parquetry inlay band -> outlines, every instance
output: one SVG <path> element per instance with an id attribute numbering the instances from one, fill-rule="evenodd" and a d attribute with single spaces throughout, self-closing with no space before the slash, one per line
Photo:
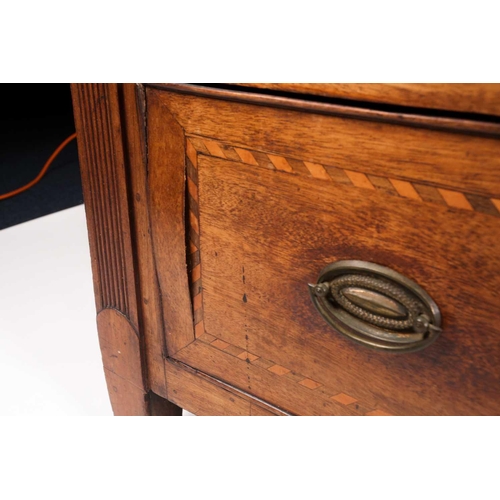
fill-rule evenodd
<path id="1" fill-rule="evenodd" d="M 274 374 L 276 376 L 285 378 L 309 390 L 316 392 L 318 396 L 341 404 L 351 409 L 360 415 L 375 416 L 390 415 L 379 409 L 369 408 L 356 398 L 344 393 L 333 390 L 316 381 L 301 374 L 294 372 L 286 367 L 247 351 L 243 348 L 230 344 L 207 333 L 203 333 L 197 339 L 227 354 Z"/>
<path id="2" fill-rule="evenodd" d="M 189 136 L 188 140 L 191 150 L 191 155 L 195 156 L 196 152 L 204 155 L 226 159 L 258 167 L 311 177 L 335 183 L 373 190 L 379 190 L 394 196 L 442 205 L 465 210 L 479 212 L 500 217 L 500 199 L 474 194 L 452 190 L 411 181 L 373 175 L 334 166 L 320 164 L 268 153 L 260 152 L 225 144 L 209 138 Z"/>

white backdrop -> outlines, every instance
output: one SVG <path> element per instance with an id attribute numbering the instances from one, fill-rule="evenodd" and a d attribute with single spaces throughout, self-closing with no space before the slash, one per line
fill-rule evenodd
<path id="1" fill-rule="evenodd" d="M 79 206 L 0 231 L 0 415 L 112 415 L 104 377 L 95 321 L 95 310 L 84 206 Z"/>

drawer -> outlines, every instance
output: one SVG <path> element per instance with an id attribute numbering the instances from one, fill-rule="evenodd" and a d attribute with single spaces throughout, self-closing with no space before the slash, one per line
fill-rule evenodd
<path id="1" fill-rule="evenodd" d="M 275 107 L 263 99 L 245 103 L 243 97 L 212 91 L 205 95 L 194 95 L 174 89 L 147 89 L 149 207 L 155 259 L 165 323 L 165 343 L 169 356 L 292 414 L 354 415 L 405 414 L 498 414 L 500 409 L 500 251 L 500 145 L 494 126 L 428 118 L 423 120 L 326 105 L 316 106 L 284 99 Z M 325 321 L 312 302 L 308 287 L 328 264 L 348 260 L 363 261 L 392 269 L 424 289 L 440 309 L 442 331 L 433 343 L 415 352 L 393 352 L 369 347 L 351 339 Z"/>

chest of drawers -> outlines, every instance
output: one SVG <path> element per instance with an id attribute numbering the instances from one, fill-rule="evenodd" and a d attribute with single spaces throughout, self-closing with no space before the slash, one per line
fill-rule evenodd
<path id="1" fill-rule="evenodd" d="M 216 86 L 160 84 L 152 85 L 72 85 L 92 258 L 99 334 L 107 383 L 115 415 L 175 415 L 183 408 L 200 415 L 411 415 L 498 414 L 500 410 L 500 116 L 498 85 L 427 85 L 264 84 Z"/>

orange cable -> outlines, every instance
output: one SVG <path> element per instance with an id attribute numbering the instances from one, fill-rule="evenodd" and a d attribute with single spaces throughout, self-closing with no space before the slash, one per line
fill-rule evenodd
<path id="1" fill-rule="evenodd" d="M 54 160 L 69 142 L 76 138 L 76 132 L 64 140 L 57 148 L 48 159 L 45 164 L 36 178 L 24 186 L 15 190 L 2 195 L 0 195 L 0 200 L 6 199 L 16 195 L 29 189 L 40 181 Z"/>

